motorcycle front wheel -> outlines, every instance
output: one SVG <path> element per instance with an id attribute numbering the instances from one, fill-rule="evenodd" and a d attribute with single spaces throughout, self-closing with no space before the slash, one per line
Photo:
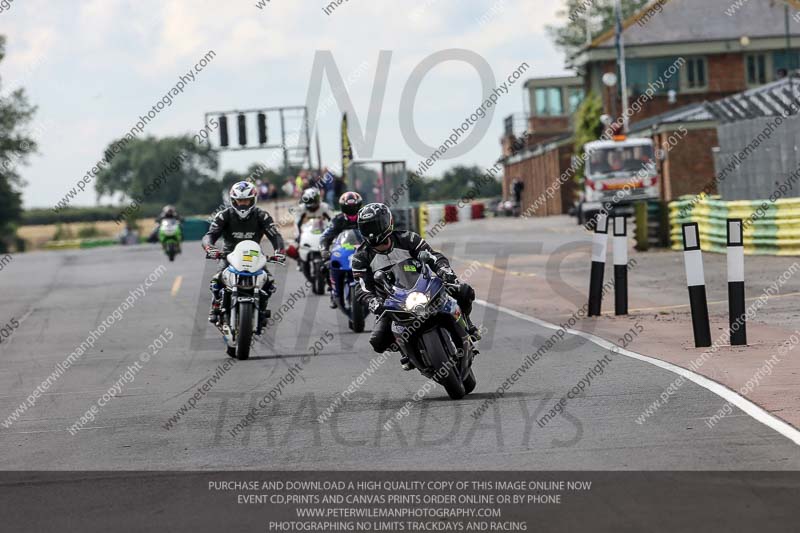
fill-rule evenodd
<path id="1" fill-rule="evenodd" d="M 436 328 L 423 334 L 422 341 L 435 375 L 439 374 L 436 381 L 444 387 L 451 399 L 462 399 L 466 394 L 465 386 L 457 367 L 453 363 L 447 348 L 450 343 L 450 339 L 444 336 L 449 334 L 441 329 Z M 447 369 L 446 374 L 440 369 Z"/>
<path id="2" fill-rule="evenodd" d="M 358 300 L 358 286 L 354 286 L 349 289 L 350 309 L 350 328 L 356 333 L 362 333 L 365 328 L 365 320 L 367 312 L 364 304 Z"/>
<path id="3" fill-rule="evenodd" d="M 251 302 L 239 303 L 239 311 L 238 316 L 239 320 L 237 340 L 236 357 L 239 361 L 248 359 L 253 335 L 253 315 L 254 307 Z"/>

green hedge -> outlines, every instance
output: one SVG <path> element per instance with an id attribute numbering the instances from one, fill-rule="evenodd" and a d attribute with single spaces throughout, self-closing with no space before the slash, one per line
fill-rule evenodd
<path id="1" fill-rule="evenodd" d="M 127 206 L 114 206 L 70 208 L 63 209 L 57 213 L 48 208 L 41 208 L 25 210 L 20 225 L 45 225 L 61 223 L 71 223 L 105 221 L 115 220 Z M 148 218 L 158 216 L 163 205 L 158 204 L 143 204 L 138 212 L 138 218 Z"/>

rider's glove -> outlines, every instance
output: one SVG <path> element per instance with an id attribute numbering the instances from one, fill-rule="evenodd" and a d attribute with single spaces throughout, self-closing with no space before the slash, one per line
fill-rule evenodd
<path id="1" fill-rule="evenodd" d="M 206 250 L 207 257 L 212 258 L 218 259 L 222 255 L 220 250 L 213 246 L 210 245 L 205 247 L 205 252 Z"/>
<path id="2" fill-rule="evenodd" d="M 447 283 L 455 283 L 457 280 L 457 276 L 451 268 L 447 267 L 441 267 L 438 271 L 438 275 Z"/>
<path id="3" fill-rule="evenodd" d="M 373 297 L 370 301 L 368 305 L 371 312 L 376 315 L 380 315 L 384 309 L 384 302 L 381 298 Z"/>
<path id="4" fill-rule="evenodd" d="M 331 257 L 331 253 L 330 250 L 324 249 L 321 251 L 321 255 L 322 259 L 327 261 Z"/>

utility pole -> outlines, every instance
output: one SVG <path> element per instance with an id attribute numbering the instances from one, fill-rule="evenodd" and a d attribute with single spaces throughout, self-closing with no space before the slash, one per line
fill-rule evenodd
<path id="1" fill-rule="evenodd" d="M 789 78 L 790 88 L 794 104 L 797 105 L 797 98 L 795 94 L 795 90 L 794 83 L 796 71 L 798 66 L 793 60 L 791 50 L 790 12 L 789 4 L 786 2 L 784 6 L 785 10 L 785 40 L 787 64 L 787 74 Z"/>
<path id="2" fill-rule="evenodd" d="M 619 78 L 621 87 L 623 126 L 624 132 L 627 135 L 629 123 L 627 112 L 629 107 L 626 70 L 626 65 L 624 45 L 621 0 L 615 0 L 616 26 L 616 37 L 617 61 L 620 74 Z"/>

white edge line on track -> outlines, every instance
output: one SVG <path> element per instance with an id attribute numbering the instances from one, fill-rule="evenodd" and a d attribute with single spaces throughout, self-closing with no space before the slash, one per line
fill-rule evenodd
<path id="1" fill-rule="evenodd" d="M 628 350 L 595 335 L 577 330 L 567 329 L 567 333 L 585 338 L 599 346 L 630 358 L 645 362 L 679 375 L 710 391 L 738 408 L 756 420 L 784 436 L 796 444 L 800 446 L 800 431 L 784 421 L 769 413 L 761 407 L 727 387 L 706 377 L 674 364 Z M 486 307 L 506 313 L 518 318 L 552 330 L 560 330 L 559 326 L 523 313 L 482 300 L 476 298 L 475 302 Z"/>

